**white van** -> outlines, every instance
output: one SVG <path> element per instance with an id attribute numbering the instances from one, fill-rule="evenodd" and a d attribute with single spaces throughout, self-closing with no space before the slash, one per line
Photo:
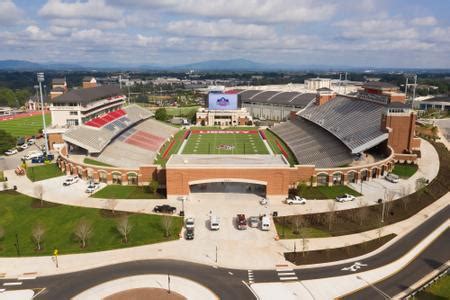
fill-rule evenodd
<path id="1" fill-rule="evenodd" d="M 218 217 L 216 216 L 210 216 L 210 229 L 213 230 L 219 230 L 220 226 L 220 221 Z"/>
<path id="2" fill-rule="evenodd" d="M 270 218 L 266 215 L 262 217 L 261 222 L 261 230 L 266 231 L 268 231 L 270 228 Z"/>
<path id="3" fill-rule="evenodd" d="M 23 158 L 26 160 L 30 160 L 34 158 L 36 158 L 42 156 L 43 156 L 43 152 L 39 151 L 31 151 L 27 153 Z"/>

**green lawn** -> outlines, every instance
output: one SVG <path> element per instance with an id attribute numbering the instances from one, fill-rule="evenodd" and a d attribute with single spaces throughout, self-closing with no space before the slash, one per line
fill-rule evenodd
<path id="1" fill-rule="evenodd" d="M 446 275 L 439 280 L 435 283 L 416 295 L 414 299 L 425 300 L 437 300 L 450 299 L 450 275 Z"/>
<path id="2" fill-rule="evenodd" d="M 139 214 L 129 214 L 129 221 L 133 226 L 127 244 L 123 243 L 121 237 L 118 233 L 116 227 L 117 218 L 125 213 L 116 211 L 113 216 L 112 211 L 44 203 L 44 207 L 40 207 L 40 201 L 16 192 L 0 192 L 0 226 L 5 230 L 5 235 L 0 241 L 0 256 L 12 257 L 17 255 L 15 246 L 17 233 L 21 256 L 46 255 L 52 255 L 54 247 L 58 249 L 60 255 L 72 253 L 82 253 L 120 248 L 154 243 L 177 239 L 183 223 L 182 218 L 173 217 L 169 237 L 165 237 L 162 225 L 162 216 Z M 81 218 L 84 218 L 93 224 L 93 233 L 84 249 L 80 247 L 80 243 L 74 237 L 74 228 Z M 43 241 L 43 250 L 37 253 L 31 235 L 34 225 L 39 222 L 46 229 Z"/>
<path id="3" fill-rule="evenodd" d="M 173 145 L 171 140 L 166 141 L 164 145 L 161 148 L 160 152 L 156 157 L 154 163 L 157 164 L 164 166 L 172 154 L 176 154 L 181 146 L 183 142 L 183 138 L 185 133 L 185 130 L 179 130 L 174 136 L 175 143 L 174 141 Z M 166 157 L 163 157 L 164 154 L 171 144 L 172 144 L 170 149 L 167 153 Z"/>
<path id="4" fill-rule="evenodd" d="M 46 164 L 38 166 L 31 166 L 27 167 L 26 172 L 28 178 L 33 182 L 47 179 L 64 175 L 64 174 L 58 167 L 56 163 L 52 163 L 50 164 Z"/>
<path id="5" fill-rule="evenodd" d="M 29 136 L 37 135 L 42 128 L 42 115 L 36 115 L 34 116 L 16 119 L 14 120 L 0 121 L 0 129 L 2 129 L 16 137 Z M 49 125 L 51 124 L 51 118 L 50 114 L 46 114 L 46 124 Z"/>
<path id="6" fill-rule="evenodd" d="M 161 199 L 161 194 L 153 194 L 146 191 L 146 187 L 138 186 L 131 186 L 113 185 L 109 185 L 104 188 L 98 191 L 91 196 L 94 198 L 117 199 Z"/>
<path id="7" fill-rule="evenodd" d="M 396 174 L 402 178 L 406 179 L 410 177 L 415 174 L 418 169 L 418 166 L 415 164 L 395 164 L 394 168 L 392 172 L 392 173 Z"/>
<path id="8" fill-rule="evenodd" d="M 338 196 L 347 193 L 356 196 L 361 196 L 361 194 L 347 186 L 341 185 L 337 185 L 333 186 L 319 186 L 315 187 L 305 186 L 301 186 L 298 194 L 302 197 L 308 199 L 334 199 Z"/>
<path id="9" fill-rule="evenodd" d="M 308 238 L 313 238 L 328 237 L 332 236 L 329 233 L 316 228 L 310 227 L 304 227 L 300 229 L 299 233 L 294 233 L 293 227 L 287 226 L 282 225 L 284 224 L 275 223 L 276 228 L 278 236 L 282 239 L 299 239 L 303 237 Z"/>
<path id="10" fill-rule="evenodd" d="M 191 106 L 189 107 L 167 107 L 165 108 L 168 115 L 172 117 L 190 117 L 197 112 L 197 111 L 200 106 Z"/>
<path id="11" fill-rule="evenodd" d="M 92 159 L 88 158 L 84 158 L 83 162 L 86 164 L 96 165 L 97 166 L 113 167 L 115 167 L 109 164 L 105 163 Z"/>
<path id="12" fill-rule="evenodd" d="M 265 130 L 266 137 L 269 144 L 272 150 L 275 154 L 283 154 L 281 150 L 278 145 L 279 144 L 285 151 L 288 156 L 287 159 L 291 166 L 297 164 L 297 160 L 295 156 L 290 149 L 284 142 L 284 141 L 277 137 L 274 133 L 269 130 Z M 277 143 L 278 140 L 278 144 Z"/>
<path id="13" fill-rule="evenodd" d="M 182 154 L 270 154 L 258 133 L 252 134 L 230 133 L 191 133 L 187 143 Z"/>

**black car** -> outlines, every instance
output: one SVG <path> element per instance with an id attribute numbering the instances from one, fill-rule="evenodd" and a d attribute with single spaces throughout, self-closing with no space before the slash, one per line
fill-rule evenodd
<path id="1" fill-rule="evenodd" d="M 193 240 L 194 238 L 194 228 L 187 228 L 185 233 L 186 239 L 187 240 Z"/>
<path id="2" fill-rule="evenodd" d="M 168 213 L 173 214 L 176 210 L 176 208 L 166 204 L 164 205 L 158 205 L 154 207 L 153 211 L 155 212 L 164 213 Z"/>

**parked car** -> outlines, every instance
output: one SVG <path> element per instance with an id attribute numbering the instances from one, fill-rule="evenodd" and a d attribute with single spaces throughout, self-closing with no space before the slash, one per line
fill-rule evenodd
<path id="1" fill-rule="evenodd" d="M 244 214 L 238 214 L 236 220 L 237 224 L 237 228 L 240 230 L 244 230 L 247 229 L 247 223 L 246 218 Z"/>
<path id="2" fill-rule="evenodd" d="M 35 144 L 35 139 L 31 138 L 29 140 L 28 138 L 27 144 L 30 146 L 34 144 Z"/>
<path id="3" fill-rule="evenodd" d="M 186 241 L 187 240 L 193 240 L 194 238 L 194 228 L 187 228 L 185 232 Z"/>
<path id="4" fill-rule="evenodd" d="M 344 194 L 336 197 L 336 201 L 341 202 L 345 202 L 354 201 L 356 199 L 355 196 L 348 194 Z"/>
<path id="5" fill-rule="evenodd" d="M 211 215 L 210 218 L 210 229 L 213 230 L 219 230 L 220 226 L 220 219 L 216 216 Z"/>
<path id="6" fill-rule="evenodd" d="M 255 216 L 250 216 L 248 220 L 248 224 L 251 228 L 255 228 L 259 227 L 259 217 Z"/>
<path id="7" fill-rule="evenodd" d="M 398 175 L 392 173 L 388 173 L 385 177 L 386 180 L 393 183 L 398 183 L 400 178 L 399 177 Z"/>
<path id="8" fill-rule="evenodd" d="M 25 155 L 24 155 L 23 159 L 28 160 L 39 157 L 43 157 L 43 153 L 40 151 L 31 151 L 29 152 Z"/>
<path id="9" fill-rule="evenodd" d="M 296 195 L 294 196 L 286 199 L 286 203 L 289 205 L 298 204 L 306 204 L 306 199 L 303 198 Z"/>
<path id="10" fill-rule="evenodd" d="M 265 198 L 261 198 L 259 202 L 261 205 L 267 205 L 268 204 L 268 200 Z"/>
<path id="11" fill-rule="evenodd" d="M 268 231 L 270 228 L 270 218 L 268 216 L 264 215 L 261 220 L 261 230 L 266 231 Z"/>
<path id="12" fill-rule="evenodd" d="M 44 163 L 45 161 L 45 157 L 43 156 L 39 156 L 37 157 L 33 157 L 31 160 L 32 163 Z"/>
<path id="13" fill-rule="evenodd" d="M 173 214 L 176 210 L 176 208 L 166 204 L 162 205 L 158 205 L 154 207 L 153 211 L 155 212 L 164 213 L 168 213 Z"/>
<path id="14" fill-rule="evenodd" d="M 63 186 L 69 186 L 79 181 L 79 177 L 78 176 L 68 177 L 63 183 Z"/>
<path id="15" fill-rule="evenodd" d="M 194 228 L 195 224 L 195 222 L 194 218 L 190 217 L 188 218 L 186 218 L 185 222 L 185 226 L 187 229 L 190 228 Z"/>
<path id="16" fill-rule="evenodd" d="M 90 182 L 87 187 L 85 192 L 88 193 L 94 193 L 99 187 L 99 183 L 91 182 Z"/>
<path id="17" fill-rule="evenodd" d="M 13 148 L 11 149 L 10 149 L 4 152 L 6 156 L 7 154 L 8 156 L 11 155 L 18 153 L 18 150 L 14 148 Z"/>

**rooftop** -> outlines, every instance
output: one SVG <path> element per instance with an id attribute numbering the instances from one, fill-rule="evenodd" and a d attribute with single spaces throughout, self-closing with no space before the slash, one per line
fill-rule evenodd
<path id="1" fill-rule="evenodd" d="M 374 81 L 370 81 L 363 84 L 363 88 L 376 89 L 397 89 L 399 88 L 395 85 L 385 82 Z"/>
<path id="2" fill-rule="evenodd" d="M 177 154 L 171 156 L 166 165 L 167 168 L 200 167 L 198 168 L 205 167 L 209 168 L 214 167 L 247 168 L 265 168 L 269 167 L 280 168 L 289 168 L 289 165 L 282 155 L 257 155 L 259 154 L 251 155 L 212 155 L 190 154 Z"/>
<path id="3" fill-rule="evenodd" d="M 450 102 L 450 96 L 440 96 L 438 97 L 431 98 L 429 99 L 423 100 L 423 102 Z"/>
<path id="4" fill-rule="evenodd" d="M 57 103 L 79 103 L 86 104 L 94 101 L 103 99 L 115 96 L 123 95 L 123 93 L 119 87 L 115 85 L 107 85 L 103 86 L 100 86 L 92 88 L 82 89 L 74 89 L 64 94 L 53 99 L 52 102 Z"/>
<path id="5" fill-rule="evenodd" d="M 64 78 L 53 78 L 52 80 L 52 84 L 64 84 L 66 83 L 66 79 Z"/>

